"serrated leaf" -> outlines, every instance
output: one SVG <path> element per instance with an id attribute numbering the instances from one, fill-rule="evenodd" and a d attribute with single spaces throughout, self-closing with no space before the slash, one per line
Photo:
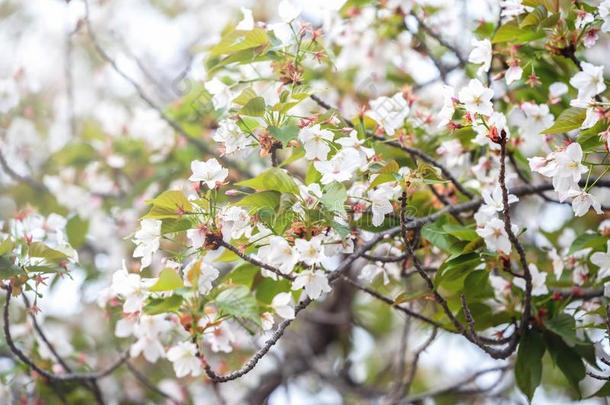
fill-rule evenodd
<path id="1" fill-rule="evenodd" d="M 240 110 L 240 114 L 248 116 L 253 116 L 260 117 L 264 115 L 265 111 L 265 107 L 266 107 L 264 98 L 258 96 L 249 100 Z"/>
<path id="2" fill-rule="evenodd" d="M 469 241 L 473 241 L 479 238 L 479 236 L 476 232 L 475 229 L 461 225 L 457 224 L 446 224 L 441 227 L 446 233 L 457 238 L 461 240 Z"/>
<path id="3" fill-rule="evenodd" d="M 542 38 L 545 36 L 544 32 L 534 30 L 528 27 L 520 28 L 515 20 L 500 26 L 492 40 L 492 44 L 507 42 L 518 44 L 527 42 Z"/>
<path id="4" fill-rule="evenodd" d="M 210 50 L 210 57 L 233 53 L 263 46 L 269 44 L 269 38 L 265 30 L 260 28 L 255 28 L 250 31 L 233 31 L 225 34 L 219 43 Z"/>
<path id="5" fill-rule="evenodd" d="M 250 87 L 243 89 L 239 96 L 238 96 L 232 101 L 235 103 L 243 106 L 246 105 L 249 101 L 257 96 L 255 91 Z"/>
<path id="6" fill-rule="evenodd" d="M 155 299 L 150 299 L 148 303 L 144 306 L 143 310 L 145 314 L 151 315 L 162 314 L 160 313 L 176 312 L 181 306 L 183 301 L 183 297 L 179 295 L 173 295 L 167 298 Z"/>
<path id="7" fill-rule="evenodd" d="M 556 334 L 562 337 L 566 344 L 572 347 L 576 344 L 576 330 L 575 319 L 569 315 L 565 313 L 561 313 L 550 319 L 545 320 L 544 324 L 546 328 L 550 330 Z"/>
<path id="8" fill-rule="evenodd" d="M 28 255 L 32 257 L 41 258 L 57 263 L 68 258 L 66 254 L 57 250 L 53 249 L 41 242 L 34 242 L 29 245 L 28 250 Z"/>
<path id="9" fill-rule="evenodd" d="M 260 325 L 260 319 L 258 311 L 258 306 L 256 300 L 247 287 L 243 286 L 237 286 L 228 288 L 219 293 L 215 300 L 217 307 L 222 313 L 236 317 L 250 320 Z"/>
<path id="10" fill-rule="evenodd" d="M 273 127 L 269 127 L 269 131 L 277 140 L 281 141 L 284 147 L 287 146 L 290 141 L 297 139 L 299 131 L 299 128 L 295 125 L 288 125 L 281 128 Z"/>
<path id="11" fill-rule="evenodd" d="M 268 209 L 275 210 L 279 205 L 281 193 L 277 191 L 264 191 L 251 194 L 244 197 L 239 201 L 234 204 L 234 205 L 242 207 L 247 208 L 251 214 L 261 209 Z"/>
<path id="12" fill-rule="evenodd" d="M 553 125 L 540 133 L 543 134 L 554 134 L 567 132 L 576 129 L 580 128 L 585 119 L 586 115 L 586 109 L 574 107 L 570 107 L 562 112 Z"/>
<path id="13" fill-rule="evenodd" d="M 489 282 L 489 272 L 484 270 L 476 270 L 469 274 L 464 281 L 464 294 L 469 302 L 491 298 L 494 296 L 494 291 Z"/>
<path id="14" fill-rule="evenodd" d="M 147 201 L 148 204 L 152 205 L 151 209 L 143 218 L 159 219 L 172 218 L 177 218 L 181 217 L 183 213 L 188 212 L 192 209 L 191 203 L 184 194 L 183 192 L 174 190 L 164 192 L 152 200 Z"/>
<path id="15" fill-rule="evenodd" d="M 170 268 L 166 268 L 160 272 L 159 277 L 157 281 L 154 285 L 149 288 L 149 291 L 153 292 L 172 291 L 183 287 L 184 285 L 183 281 L 179 274 L 175 270 Z"/>
<path id="16" fill-rule="evenodd" d="M 8 237 L 0 243 L 0 256 L 4 255 L 11 252 L 13 249 L 15 245 L 14 241 L 9 237 Z"/>
<path id="17" fill-rule="evenodd" d="M 25 272 L 21 268 L 17 266 L 11 261 L 5 257 L 0 257 L 0 280 L 5 280 L 22 274 Z"/>
<path id="18" fill-rule="evenodd" d="M 66 227 L 66 232 L 68 240 L 70 244 L 73 248 L 77 249 L 84 245 L 89 227 L 89 221 L 81 218 L 77 215 L 68 220 Z"/>
<path id="19" fill-rule="evenodd" d="M 585 377 L 586 369 L 581 357 L 575 350 L 570 347 L 557 335 L 548 332 L 543 336 L 548 350 L 555 365 L 559 368 L 576 392 L 580 394 L 579 382 Z"/>
<path id="20" fill-rule="evenodd" d="M 545 346 L 542 338 L 540 334 L 533 330 L 528 330 L 521 340 L 517 353 L 517 359 L 515 365 L 515 377 L 517 385 L 522 392 L 526 395 L 531 403 L 536 388 L 540 385 L 542 374 L 542 360 L 545 350 Z"/>
<path id="21" fill-rule="evenodd" d="M 323 192 L 321 199 L 322 204 L 330 211 L 345 215 L 346 213 L 344 205 L 347 198 L 347 192 L 344 185 L 340 183 L 336 182 L 332 182 L 324 187 Z"/>
<path id="22" fill-rule="evenodd" d="M 577 237 L 572 244 L 569 250 L 568 254 L 570 255 L 577 251 L 588 248 L 592 248 L 595 250 L 604 250 L 607 242 L 609 239 L 598 234 L 588 233 L 584 233 Z"/>
<path id="23" fill-rule="evenodd" d="M 295 182 L 285 170 L 273 167 L 268 169 L 254 178 L 246 180 L 236 183 L 237 186 L 248 187 L 260 191 L 267 191 L 271 190 L 285 193 L 298 194 L 298 187 Z"/>
<path id="24" fill-rule="evenodd" d="M 435 282 L 439 285 L 445 282 L 451 282 L 457 280 L 473 271 L 481 262 L 479 254 L 474 252 L 461 254 L 444 262 L 440 267 L 435 278 Z"/>
<path id="25" fill-rule="evenodd" d="M 547 16 L 547 9 L 543 6 L 538 6 L 531 12 L 526 15 L 520 22 L 519 27 L 522 28 L 530 26 L 538 26 Z"/>

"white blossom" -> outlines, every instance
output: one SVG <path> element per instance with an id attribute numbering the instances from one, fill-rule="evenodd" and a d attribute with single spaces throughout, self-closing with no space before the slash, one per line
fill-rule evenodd
<path id="1" fill-rule="evenodd" d="M 603 75 L 604 66 L 596 66 L 586 62 L 582 62 L 581 65 L 582 70 L 574 75 L 570 80 L 570 84 L 578 90 L 578 94 L 577 98 L 581 100 L 586 100 L 591 98 L 604 91 L 606 88 Z"/>
<path id="2" fill-rule="evenodd" d="M 261 247 L 257 254 L 258 258 L 265 263 L 276 268 L 284 274 L 290 274 L 299 259 L 299 255 L 296 249 L 290 246 L 288 242 L 280 236 L 271 236 L 267 239 L 268 245 Z M 276 274 L 263 268 L 261 271 L 263 275 L 274 279 L 278 278 Z"/>
<path id="3" fill-rule="evenodd" d="M 141 267 L 146 268 L 151 264 L 154 253 L 159 249 L 161 232 L 162 221 L 154 219 L 142 219 L 140 223 L 140 228 L 134 235 L 133 243 L 137 244 L 132 256 L 135 258 L 141 258 Z"/>
<path id="4" fill-rule="evenodd" d="M 483 237 L 486 243 L 487 248 L 491 250 L 506 254 L 510 253 L 512 248 L 511 243 L 506 232 L 504 222 L 498 218 L 491 218 L 482 228 L 478 228 L 476 231 L 479 236 Z"/>
<path id="5" fill-rule="evenodd" d="M 307 270 L 298 274 L 292 284 L 292 290 L 304 289 L 307 296 L 314 300 L 319 298 L 324 293 L 330 292 L 331 290 L 328 280 L 324 272 L 319 270 Z"/>
<path id="6" fill-rule="evenodd" d="M 314 168 L 323 175 L 320 181 L 323 184 L 328 184 L 334 181 L 341 182 L 351 180 L 355 172 L 360 166 L 360 157 L 358 152 L 352 148 L 345 148 L 340 151 L 328 161 L 314 161 Z"/>
<path id="7" fill-rule="evenodd" d="M 275 296 L 274 297 L 271 303 L 271 306 L 276 313 L 281 317 L 285 319 L 295 319 L 295 311 L 292 296 L 290 293 L 284 292 L 285 293 L 280 293 Z"/>
<path id="8" fill-rule="evenodd" d="M 213 78 L 213 79 L 204 83 L 205 89 L 213 96 L 212 101 L 214 109 L 218 110 L 225 109 L 229 107 L 235 95 L 231 91 L 230 87 L 222 82 L 217 78 Z"/>
<path id="9" fill-rule="evenodd" d="M 310 127 L 306 127 L 301 129 L 298 136 L 299 140 L 302 142 L 305 149 L 305 158 L 309 160 L 327 160 L 327 156 L 330 151 L 329 142 L 333 140 L 334 134 L 330 131 L 326 129 L 321 129 L 319 123 Z"/>
<path id="10" fill-rule="evenodd" d="M 588 193 L 584 191 L 576 190 L 570 190 L 567 195 L 572 198 L 572 207 L 576 217 L 584 216 L 589 210 L 592 207 L 598 215 L 603 214 L 600 203 L 595 197 Z"/>
<path id="11" fill-rule="evenodd" d="M 479 40 L 473 39 L 471 44 L 474 48 L 472 50 L 469 55 L 468 62 L 475 64 L 479 64 L 483 65 L 478 69 L 478 75 L 482 75 L 484 73 L 489 71 L 491 65 L 492 57 L 492 47 L 491 42 L 487 39 Z"/>
<path id="12" fill-rule="evenodd" d="M 18 105 L 20 98 L 19 94 L 18 89 L 13 79 L 0 79 L 0 113 L 6 113 Z"/>
<path id="13" fill-rule="evenodd" d="M 191 164 L 191 169 L 193 174 L 189 177 L 189 180 L 195 182 L 204 182 L 210 189 L 214 189 L 226 179 L 228 175 L 228 169 L 222 167 L 218 161 L 214 158 L 212 158 L 204 162 L 195 160 Z"/>
<path id="14" fill-rule="evenodd" d="M 458 94 L 459 101 L 464 104 L 464 106 L 469 113 L 476 114 L 476 113 L 487 116 L 491 115 L 493 111 L 493 105 L 491 101 L 494 94 L 493 90 L 484 86 L 478 79 L 472 79 L 469 83 L 467 87 L 462 88 Z"/>
<path id="15" fill-rule="evenodd" d="M 224 154 L 231 154 L 238 151 L 247 149 L 250 144 L 249 140 L 245 133 L 238 126 L 234 120 L 226 119 L 219 122 L 219 126 L 214 133 L 213 138 L 215 141 L 224 144 Z"/>
<path id="16" fill-rule="evenodd" d="M 535 296 L 544 295 L 550 293 L 546 285 L 547 272 L 540 272 L 535 264 L 531 263 L 528 266 L 531 275 L 532 281 L 532 295 Z M 525 290 L 526 285 L 525 280 L 526 279 L 520 278 L 513 279 L 513 284 L 523 290 Z"/>
<path id="17" fill-rule="evenodd" d="M 174 370 L 178 378 L 186 376 L 190 374 L 195 377 L 201 375 L 201 363 L 197 355 L 197 348 L 195 344 L 187 341 L 176 344 L 177 345 L 170 348 L 167 352 L 167 359 L 173 363 Z"/>
<path id="18" fill-rule="evenodd" d="M 369 102 L 371 109 L 367 114 L 380 125 L 389 135 L 393 135 L 395 131 L 403 126 L 405 118 L 408 116 L 410 110 L 407 102 L 400 91 L 391 97 L 392 98 L 383 96 Z"/>
<path id="19" fill-rule="evenodd" d="M 595 266 L 599 267 L 598 276 L 598 281 L 610 275 L 610 240 L 607 243 L 607 252 L 596 252 L 591 255 L 591 261 Z"/>

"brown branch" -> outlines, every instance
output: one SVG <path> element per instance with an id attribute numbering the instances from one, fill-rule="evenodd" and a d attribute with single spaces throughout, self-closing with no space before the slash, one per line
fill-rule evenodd
<path id="1" fill-rule="evenodd" d="M 3 288 L 6 290 L 6 298 L 4 306 L 3 318 L 4 322 L 3 329 L 6 342 L 12 353 L 21 361 L 43 377 L 53 381 L 65 381 L 86 382 L 92 379 L 100 379 L 106 377 L 111 374 L 125 362 L 128 357 L 128 352 L 124 353 L 110 366 L 102 371 L 90 373 L 77 373 L 53 374 L 41 368 L 37 365 L 18 348 L 13 340 L 10 330 L 10 320 L 9 313 L 10 301 L 12 294 L 12 288 L 10 285 Z"/>
<path id="2" fill-rule="evenodd" d="M 238 249 L 234 246 L 222 240 L 219 241 L 220 246 L 224 247 L 237 255 L 242 259 L 254 265 L 262 268 L 266 270 L 270 271 L 279 276 L 288 280 L 294 281 L 295 277 L 289 274 L 285 274 L 280 270 L 273 266 L 267 264 L 249 255 L 245 254 Z"/>

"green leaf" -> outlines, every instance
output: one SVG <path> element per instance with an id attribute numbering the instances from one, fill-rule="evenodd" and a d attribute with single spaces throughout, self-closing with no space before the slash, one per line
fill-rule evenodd
<path id="1" fill-rule="evenodd" d="M 70 244 L 73 248 L 77 249 L 84 245 L 89 227 L 89 221 L 81 218 L 77 215 L 69 220 L 66 225 L 66 231 L 68 240 Z"/>
<path id="2" fill-rule="evenodd" d="M 558 7 L 558 1 L 556 0 L 523 0 L 523 5 L 526 6 L 533 7 L 542 6 L 547 10 L 550 12 L 557 12 L 559 8 Z"/>
<path id="3" fill-rule="evenodd" d="M 14 241 L 9 237 L 8 237 L 0 243 L 0 256 L 4 255 L 12 251 L 15 245 Z"/>
<path id="4" fill-rule="evenodd" d="M 479 254 L 474 252 L 462 254 L 444 262 L 440 267 L 435 278 L 435 283 L 438 285 L 456 280 L 474 270 L 481 262 Z"/>
<path id="5" fill-rule="evenodd" d="M 540 385 L 542 374 L 542 360 L 545 350 L 544 342 L 540 334 L 533 330 L 528 330 L 521 340 L 517 353 L 517 359 L 515 365 L 515 377 L 517 385 L 522 392 L 526 395 L 531 403 L 536 388 Z"/>
<path id="6" fill-rule="evenodd" d="M 489 272 L 484 270 L 477 270 L 467 275 L 464 281 L 464 294 L 469 302 L 491 298 L 494 296 L 494 291 L 489 282 Z"/>
<path id="7" fill-rule="evenodd" d="M 544 32 L 533 30 L 527 27 L 523 28 L 519 27 L 516 21 L 512 21 L 500 26 L 492 40 L 492 44 L 507 42 L 515 43 L 517 44 L 531 41 L 542 38 L 545 36 Z"/>
<path id="8" fill-rule="evenodd" d="M 265 191 L 272 190 L 285 193 L 297 194 L 299 190 L 295 182 L 285 170 L 273 167 L 268 169 L 254 178 L 236 183 L 237 186 L 249 187 L 258 191 Z"/>
<path id="9" fill-rule="evenodd" d="M 422 236 L 432 244 L 437 247 L 451 254 L 458 254 L 462 252 L 463 244 L 460 240 L 446 232 L 443 228 L 444 222 L 438 221 L 433 223 L 425 225 L 422 229 Z"/>
<path id="10" fill-rule="evenodd" d="M 258 306 L 256 300 L 247 287 L 242 285 L 228 288 L 219 293 L 215 300 L 217 306 L 222 313 L 236 317 L 250 320 L 260 325 L 260 317 L 258 311 Z"/>
<path id="11" fill-rule="evenodd" d="M 322 204 L 331 212 L 336 212 L 341 214 L 346 215 L 344 204 L 347 199 L 347 192 L 344 185 L 336 181 L 324 186 L 323 193 L 321 200 Z"/>
<path id="12" fill-rule="evenodd" d="M 49 261 L 57 263 L 68 258 L 68 256 L 64 253 L 51 248 L 41 242 L 34 242 L 28 246 L 28 255 L 32 257 L 43 258 Z"/>
<path id="13" fill-rule="evenodd" d="M 577 137 L 577 141 L 585 152 L 592 151 L 604 147 L 604 143 L 602 139 L 599 134 L 603 131 L 608 127 L 608 122 L 605 120 L 600 120 L 591 128 L 580 131 Z"/>
<path id="14" fill-rule="evenodd" d="M 569 315 L 565 313 L 561 313 L 550 319 L 545 320 L 544 324 L 546 328 L 558 335 L 561 336 L 565 343 L 572 347 L 577 343 L 575 329 L 576 327 L 574 318 Z"/>
<path id="15" fill-rule="evenodd" d="M 538 26 L 547 16 L 547 9 L 543 6 L 538 6 L 531 12 L 526 15 L 521 21 L 519 25 L 520 28 L 531 26 Z"/>
<path id="16" fill-rule="evenodd" d="M 176 312 L 181 306 L 183 301 L 183 297 L 179 295 L 173 295 L 166 298 L 154 299 L 150 299 L 143 309 L 145 314 L 151 315 L 162 314 L 160 313 Z"/>
<path id="17" fill-rule="evenodd" d="M 192 209 L 191 203 L 184 194 L 184 192 L 172 190 L 170 191 L 166 191 L 153 199 L 146 202 L 152 205 L 151 209 L 143 218 L 159 219 L 172 218 L 177 218 L 181 217 L 183 213 L 188 212 Z"/>
<path id="18" fill-rule="evenodd" d="M 295 125 L 290 124 L 281 128 L 273 127 L 269 127 L 269 131 L 277 140 L 281 141 L 284 147 L 286 147 L 290 141 L 297 139 L 299 131 L 299 128 Z"/>
<path id="19" fill-rule="evenodd" d="M 592 248 L 595 250 L 605 250 L 608 238 L 602 236 L 598 234 L 590 233 L 583 233 L 575 239 L 570 248 L 568 254 L 570 255 L 577 251 L 588 248 Z"/>
<path id="20" fill-rule="evenodd" d="M 260 28 L 256 28 L 250 31 L 232 31 L 223 36 L 220 42 L 210 50 L 210 56 L 216 56 L 233 53 L 263 46 L 269 44 L 269 39 L 265 30 Z"/>
<path id="21" fill-rule="evenodd" d="M 233 102 L 240 105 L 246 105 L 249 101 L 257 96 L 255 91 L 250 87 L 246 88 L 241 92 L 239 96 L 234 99 Z"/>
<path id="22" fill-rule="evenodd" d="M 179 274 L 175 270 L 170 268 L 166 268 L 161 271 L 159 275 L 159 278 L 155 284 L 148 289 L 152 292 L 171 291 L 175 290 L 184 286 L 183 281 Z"/>
<path id="23" fill-rule="evenodd" d="M 6 257 L 0 257 L 0 280 L 5 280 L 19 275 L 24 273 L 22 269 L 16 265 Z"/>
<path id="24" fill-rule="evenodd" d="M 544 338 L 548 350 L 555 364 L 562 372 L 575 391 L 580 395 L 579 382 L 585 377 L 586 369 L 582 360 L 579 354 L 565 343 L 562 338 L 552 333 L 546 332 Z"/>
<path id="25" fill-rule="evenodd" d="M 234 205 L 250 209 L 250 213 L 256 212 L 261 209 L 268 209 L 275 210 L 279 205 L 281 193 L 277 191 L 263 191 L 247 195 L 240 200 Z"/>
<path id="26" fill-rule="evenodd" d="M 259 273 L 259 267 L 256 266 L 249 263 L 242 263 L 234 268 L 224 276 L 222 281 L 232 284 L 238 284 L 243 285 L 249 288 L 251 287 L 254 281 L 255 276 Z"/>
<path id="27" fill-rule="evenodd" d="M 248 101 L 245 105 L 241 108 L 240 113 L 247 116 L 255 116 L 260 117 L 264 115 L 265 111 L 265 107 L 266 107 L 264 98 L 257 96 Z"/>
<path id="28" fill-rule="evenodd" d="M 457 238 L 461 240 L 469 241 L 473 241 L 479 238 L 479 236 L 473 228 L 472 228 L 457 224 L 445 224 L 442 228 L 446 233 Z"/>
<path id="29" fill-rule="evenodd" d="M 574 107 L 571 107 L 563 111 L 551 127 L 541 132 L 541 134 L 554 134 L 567 132 L 576 129 L 580 128 L 585 119 L 586 115 L 586 109 Z"/>

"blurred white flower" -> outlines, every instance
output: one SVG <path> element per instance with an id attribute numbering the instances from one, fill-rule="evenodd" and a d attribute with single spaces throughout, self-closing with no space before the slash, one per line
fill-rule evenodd
<path id="1" fill-rule="evenodd" d="M 201 375 L 201 364 L 200 360 L 197 356 L 197 347 L 193 343 L 185 341 L 174 346 L 167 351 L 167 359 L 172 362 L 177 377 L 180 378 L 189 375 L 189 374 L 195 377 Z"/>
<path id="2" fill-rule="evenodd" d="M 141 258 L 141 267 L 146 268 L 151 264 L 154 253 L 159 249 L 161 232 L 162 221 L 154 219 L 142 219 L 140 223 L 140 229 L 135 233 L 133 241 L 136 245 L 133 255 L 134 258 Z"/>
<path id="3" fill-rule="evenodd" d="M 492 47 L 491 42 L 487 39 L 479 40 L 473 39 L 471 44 L 474 48 L 472 50 L 469 55 L 468 62 L 475 64 L 483 64 L 478 70 L 478 75 L 488 72 L 490 68 L 492 59 Z"/>

